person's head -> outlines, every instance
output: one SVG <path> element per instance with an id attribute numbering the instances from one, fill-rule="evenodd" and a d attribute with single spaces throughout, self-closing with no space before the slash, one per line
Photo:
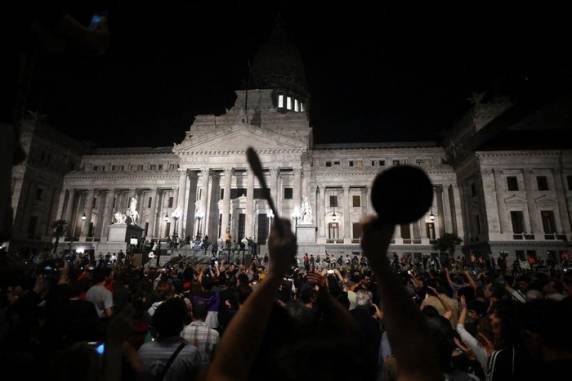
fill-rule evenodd
<path id="1" fill-rule="evenodd" d="M 162 303 L 161 303 L 155 312 L 152 319 L 152 323 L 158 334 L 159 338 L 178 336 L 184 327 L 187 315 L 187 308 L 184 301 L 180 298 L 172 298 Z"/>
<path id="2" fill-rule="evenodd" d="M 208 310 L 207 304 L 203 302 L 198 301 L 193 303 L 192 304 L 192 316 L 193 320 L 205 321 L 203 320 L 205 320 L 207 316 Z"/>
<path id="3" fill-rule="evenodd" d="M 361 289 L 355 294 L 357 294 L 356 301 L 357 306 L 362 307 L 369 307 L 371 304 L 372 296 L 371 298 L 371 293 L 365 290 Z"/>
<path id="4" fill-rule="evenodd" d="M 111 280 L 111 276 L 112 272 L 110 268 L 100 267 L 99 267 L 94 270 L 93 275 L 93 282 L 96 284 L 103 282 L 106 282 Z"/>
<path id="5" fill-rule="evenodd" d="M 301 287 L 300 292 L 300 298 L 302 302 L 302 303 L 307 304 L 311 303 L 314 304 L 317 298 L 316 291 L 313 284 L 308 283 L 306 283 Z"/>
<path id="6" fill-rule="evenodd" d="M 440 369 L 443 372 L 447 372 L 451 370 L 451 362 L 452 352 L 454 348 L 454 333 L 448 320 L 438 315 L 436 316 L 429 316 L 426 320 L 434 342 L 437 346 L 437 356 Z"/>

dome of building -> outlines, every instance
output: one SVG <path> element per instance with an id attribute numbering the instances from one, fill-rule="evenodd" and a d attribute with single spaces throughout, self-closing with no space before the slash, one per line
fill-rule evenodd
<path id="1" fill-rule="evenodd" d="M 280 22 L 278 21 L 269 39 L 259 50 L 253 59 L 251 71 L 250 88 L 271 89 L 275 90 L 276 95 L 281 94 L 286 98 L 291 96 L 292 102 L 292 110 L 294 110 L 294 101 L 302 103 L 308 103 L 308 94 L 305 74 L 303 62 L 299 51 L 295 45 L 289 40 L 286 32 Z M 284 100 L 284 108 L 286 104 Z"/>

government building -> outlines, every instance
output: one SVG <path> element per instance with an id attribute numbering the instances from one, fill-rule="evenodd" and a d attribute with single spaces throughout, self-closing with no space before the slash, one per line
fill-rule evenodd
<path id="1" fill-rule="evenodd" d="M 544 257 L 566 255 L 570 248 L 572 208 L 572 150 L 557 143 L 549 146 L 540 143 L 515 147 L 510 136 L 547 136 L 570 126 L 570 118 L 561 110 L 570 109 L 570 102 L 556 102 L 537 110 L 524 111 L 507 99 L 475 95 L 469 113 L 454 126 L 443 126 L 446 132 L 440 141 L 430 141 L 330 144 L 315 143 L 307 112 L 311 106 L 301 56 L 278 28 L 254 58 L 249 84 L 237 91 L 235 105 L 223 115 L 198 115 L 182 140 L 169 147 L 99 148 L 89 147 L 51 128 L 39 117 L 32 115 L 22 123 L 22 144 L 28 155 L 25 162 L 13 169 L 14 247 L 43 247 L 54 241 L 52 223 L 58 219 L 66 222 L 65 232 L 60 242 L 60 249 L 95 250 L 96 255 L 118 250 L 117 242 L 110 242 L 110 230 L 128 213 L 146 241 L 178 237 L 182 239 L 208 236 L 212 240 L 230 236 L 233 241 L 251 237 L 264 251 L 272 216 L 258 181 L 249 170 L 245 155 L 246 147 L 253 146 L 260 155 L 269 189 L 281 216 L 291 219 L 300 241 L 300 252 L 347 254 L 360 251 L 360 218 L 373 211 L 370 199 L 371 185 L 376 174 L 392 166 L 409 165 L 422 167 L 434 183 L 434 203 L 424 217 L 412 224 L 398 226 L 389 251 L 402 255 L 423 256 L 435 252 L 432 243 L 449 232 L 463 239 L 456 251 L 473 254 Z"/>

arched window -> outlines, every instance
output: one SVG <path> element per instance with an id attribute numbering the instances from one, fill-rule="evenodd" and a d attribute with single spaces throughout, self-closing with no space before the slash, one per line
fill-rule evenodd
<path id="1" fill-rule="evenodd" d="M 298 100 L 296 99 L 294 99 L 294 111 L 297 112 L 299 111 L 299 107 Z"/>
<path id="2" fill-rule="evenodd" d="M 278 108 L 283 108 L 284 106 L 284 97 L 283 95 L 279 95 L 278 98 Z"/>
<path id="3" fill-rule="evenodd" d="M 292 99 L 291 97 L 287 97 L 287 104 L 286 108 L 289 110 L 293 109 L 292 108 Z"/>
<path id="4" fill-rule="evenodd" d="M 302 102 L 300 102 L 300 112 L 304 112 L 304 107 Z"/>

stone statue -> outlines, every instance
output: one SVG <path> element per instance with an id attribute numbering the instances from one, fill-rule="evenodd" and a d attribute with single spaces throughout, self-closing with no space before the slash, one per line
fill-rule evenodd
<path id="1" fill-rule="evenodd" d="M 301 223 L 305 224 L 309 224 L 312 223 L 312 212 L 310 204 L 306 196 L 302 204 L 301 217 Z"/>
<path id="2" fill-rule="evenodd" d="M 113 224 L 125 224 L 127 216 L 121 212 L 119 211 L 117 211 L 114 215 L 114 220 Z"/>
<path id="3" fill-rule="evenodd" d="M 136 209 L 137 204 L 137 200 L 134 196 L 129 199 L 129 207 L 125 213 L 126 217 L 126 222 L 129 224 L 136 224 L 139 218 L 139 214 L 137 210 Z"/>

